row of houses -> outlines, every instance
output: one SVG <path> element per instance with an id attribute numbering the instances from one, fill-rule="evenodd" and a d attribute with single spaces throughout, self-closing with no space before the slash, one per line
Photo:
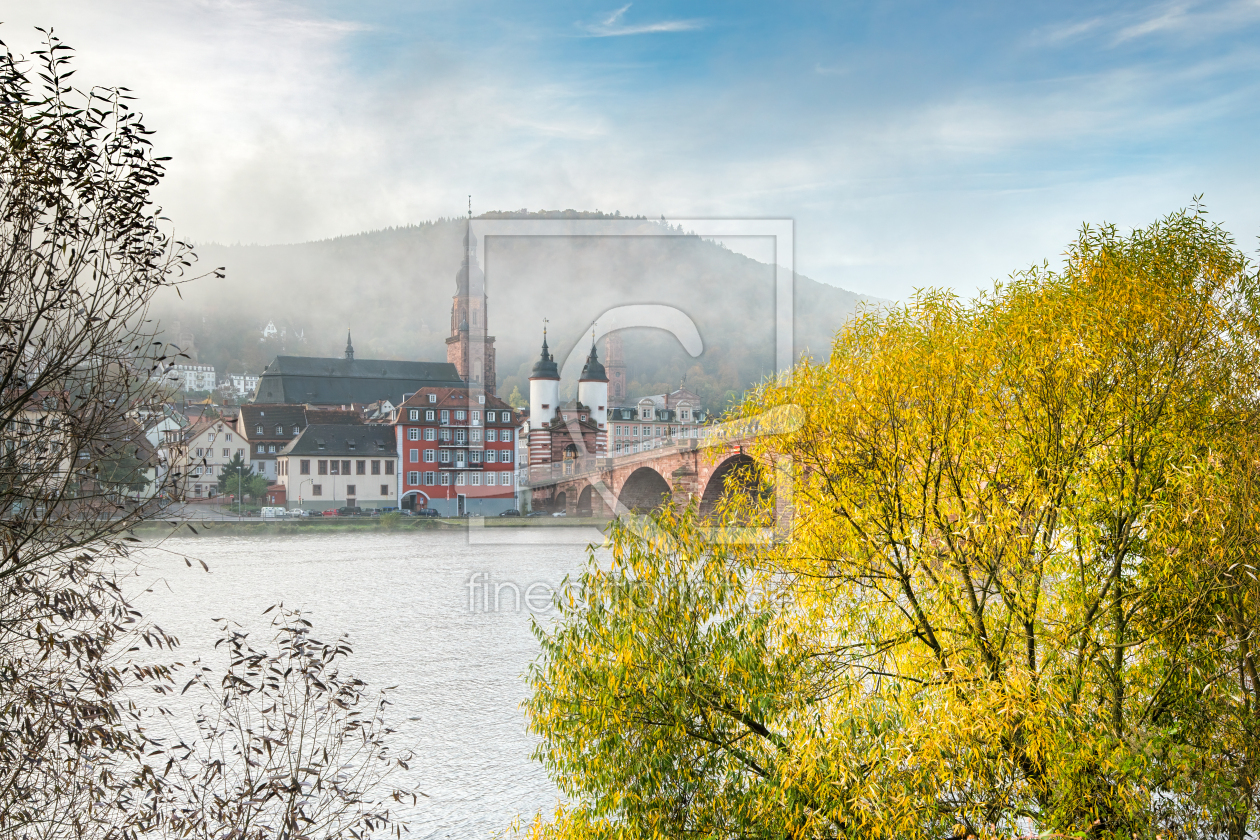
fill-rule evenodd
<path id="1" fill-rule="evenodd" d="M 174 363 L 160 366 L 150 377 L 186 392 L 209 392 L 217 390 L 223 394 L 228 394 L 240 398 L 250 398 L 256 392 L 260 377 L 246 373 L 230 375 L 219 381 L 215 368 L 210 365 L 194 363 Z"/>

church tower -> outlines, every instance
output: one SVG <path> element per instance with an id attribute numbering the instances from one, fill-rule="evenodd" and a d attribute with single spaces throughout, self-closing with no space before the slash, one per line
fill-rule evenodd
<path id="1" fill-rule="evenodd" d="M 605 367 L 607 375 L 608 387 L 607 397 L 609 401 L 608 405 L 613 406 L 623 405 L 626 399 L 626 371 L 621 336 L 616 332 L 612 332 L 607 337 L 606 342 Z"/>
<path id="2" fill-rule="evenodd" d="M 496 395 L 496 386 L 494 337 L 488 334 L 488 316 L 484 277 L 475 257 L 476 241 L 471 233 L 471 216 L 464 239 L 464 256 L 456 278 L 457 288 L 453 301 L 451 317 L 451 333 L 447 340 L 447 361 L 455 366 L 461 378 L 472 387 L 483 389 L 487 395 Z"/>
<path id="3" fill-rule="evenodd" d="M 529 432 L 528 442 L 530 465 L 536 465 L 551 462 L 551 438 L 550 425 L 558 407 L 559 373 L 558 365 L 549 351 L 544 327 L 543 342 L 539 359 L 534 365 L 529 379 L 530 397 Z"/>

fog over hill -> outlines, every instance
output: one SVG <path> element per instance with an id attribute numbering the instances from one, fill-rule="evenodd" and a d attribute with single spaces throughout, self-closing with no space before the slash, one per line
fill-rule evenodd
<path id="1" fill-rule="evenodd" d="M 618 305 L 650 303 L 674 305 L 694 319 L 704 343 L 702 355 L 693 358 L 670 336 L 657 330 L 637 329 L 623 333 L 630 396 L 676 388 L 683 379 L 714 408 L 722 408 L 730 397 L 773 372 L 775 269 L 704 238 L 666 234 L 664 223 L 641 220 L 635 236 L 489 237 L 484 254 L 490 333 L 497 338 L 499 394 L 507 398 L 515 388 L 527 394 L 529 369 L 538 355 L 544 317 L 548 319 L 551 346 L 560 362 L 600 314 Z M 172 341 L 178 331 L 193 333 L 198 361 L 214 365 L 220 374 L 259 371 L 278 354 L 341 356 L 347 329 L 352 331 L 356 357 L 445 361 L 456 272 L 461 264 L 466 220 L 447 220 L 293 245 L 259 246 L 199 245 L 199 268 L 225 267 L 224 280 L 200 279 L 159 300 L 153 309 Z M 798 275 L 795 282 L 794 341 L 797 352 L 825 353 L 836 330 L 868 298 Z M 601 213 L 490 213 L 481 218 L 612 218 Z M 616 230 L 624 233 L 628 220 L 616 219 Z M 275 335 L 262 335 L 269 321 L 276 327 Z"/>

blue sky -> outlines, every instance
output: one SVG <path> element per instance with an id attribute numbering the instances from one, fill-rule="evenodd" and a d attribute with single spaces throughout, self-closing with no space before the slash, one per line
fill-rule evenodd
<path id="1" fill-rule="evenodd" d="M 1056 259 L 1082 222 L 1143 225 L 1204 193 L 1208 209 L 1254 255 L 1260 228 L 1260 2 L 1092 3 L 839 3 L 835 4 L 395 2 L 39 2 L 0 0 L 1 38 L 21 49 L 34 44 L 31 25 L 51 25 L 80 52 L 80 78 L 133 87 L 173 164 L 161 197 L 183 234 L 199 241 L 291 242 L 459 214 L 471 192 L 474 209 L 604 209 L 657 217 L 790 217 L 797 221 L 797 270 L 820 280 L 884 298 L 904 298 L 916 287 L 943 284 L 966 294 L 1028 263 Z"/>

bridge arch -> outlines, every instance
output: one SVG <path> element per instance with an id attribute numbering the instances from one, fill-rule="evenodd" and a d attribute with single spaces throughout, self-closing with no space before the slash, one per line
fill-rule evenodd
<path id="1" fill-rule="evenodd" d="M 567 495 L 565 491 L 560 491 L 554 498 L 550 506 L 550 512 L 563 512 L 567 510 Z"/>
<path id="2" fill-rule="evenodd" d="M 671 490 L 667 481 L 653 468 L 645 466 L 637 469 L 629 476 L 623 484 L 618 495 L 619 504 L 635 513 L 645 513 L 661 507 L 668 500 Z"/>
<path id="3" fill-rule="evenodd" d="M 588 484 L 582 490 L 578 498 L 576 505 L 576 515 L 580 517 L 588 517 L 592 515 L 593 511 L 594 488 Z"/>
<path id="4" fill-rule="evenodd" d="M 746 454 L 740 453 L 731 456 L 720 463 L 710 476 L 700 500 L 700 514 L 708 518 L 716 514 L 719 501 L 727 492 L 744 494 L 750 502 L 756 502 L 762 494 L 759 479 L 760 468 L 756 461 Z"/>

